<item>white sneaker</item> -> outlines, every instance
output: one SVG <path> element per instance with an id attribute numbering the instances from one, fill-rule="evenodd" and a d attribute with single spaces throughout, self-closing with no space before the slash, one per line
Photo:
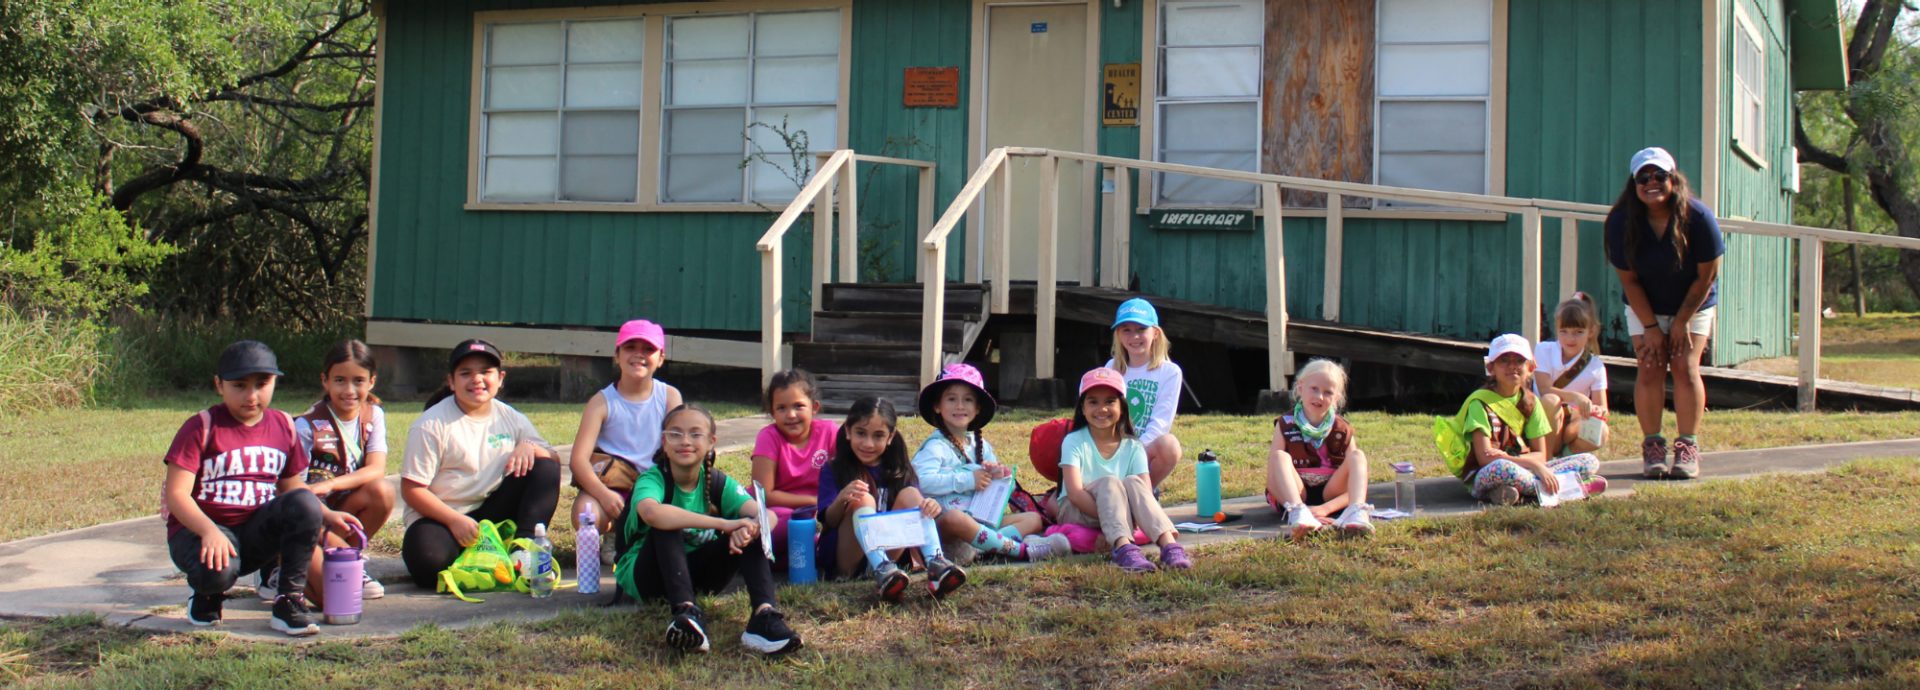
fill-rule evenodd
<path id="1" fill-rule="evenodd" d="M 362 582 L 362 598 L 365 600 L 370 600 L 383 598 L 385 593 L 384 586 L 378 581 L 374 579 L 363 571 Z"/>
<path id="2" fill-rule="evenodd" d="M 618 556 L 613 533 L 602 535 L 602 539 L 599 551 L 599 556 L 602 566 L 614 566 Z"/>
<path id="3" fill-rule="evenodd" d="M 1374 507 L 1369 504 L 1348 505 L 1335 523 L 1343 537 L 1360 537 L 1371 536 L 1374 531 L 1370 518 L 1370 510 Z"/>
<path id="4" fill-rule="evenodd" d="M 1304 503 L 1296 503 L 1285 506 L 1288 512 L 1286 524 L 1290 531 L 1292 538 L 1296 541 L 1302 540 L 1312 533 L 1319 531 L 1325 527 L 1318 517 L 1313 515 L 1310 509 Z"/>
<path id="5" fill-rule="evenodd" d="M 275 600 L 278 594 L 277 586 L 279 579 L 278 567 L 264 568 L 256 573 L 256 594 L 262 602 L 271 603 Z"/>
<path id="6" fill-rule="evenodd" d="M 1056 534 L 1048 536 L 1029 535 L 1022 540 L 1028 550 L 1028 561 L 1035 562 L 1072 555 L 1071 543 L 1064 534 Z"/>

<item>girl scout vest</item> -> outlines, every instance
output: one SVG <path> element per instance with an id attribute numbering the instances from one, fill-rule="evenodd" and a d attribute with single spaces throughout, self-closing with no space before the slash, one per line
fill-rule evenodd
<path id="1" fill-rule="evenodd" d="M 363 410 L 358 425 L 358 453 L 350 457 L 343 446 L 340 430 L 325 400 L 317 403 L 298 419 L 306 420 L 313 430 L 313 442 L 310 454 L 310 465 L 307 482 L 311 484 L 355 471 L 363 464 L 365 450 L 372 438 L 371 409 Z"/>

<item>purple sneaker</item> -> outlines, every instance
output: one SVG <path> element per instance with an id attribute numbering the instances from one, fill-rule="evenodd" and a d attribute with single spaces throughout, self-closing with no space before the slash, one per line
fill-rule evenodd
<path id="1" fill-rule="evenodd" d="M 1699 473 L 1699 456 L 1700 452 L 1696 442 L 1692 439 L 1682 438 L 1676 440 L 1673 445 L 1673 461 L 1670 473 L 1670 478 L 1683 479 L 1692 479 L 1697 477 Z"/>
<path id="2" fill-rule="evenodd" d="M 1145 557 L 1137 545 L 1130 543 L 1126 543 L 1112 550 L 1111 560 L 1124 571 L 1138 573 L 1155 572 L 1156 566 Z"/>
<path id="3" fill-rule="evenodd" d="M 1160 561 L 1162 566 L 1173 569 L 1182 570 L 1192 569 L 1192 562 L 1182 546 L 1176 543 L 1170 543 L 1160 548 Z"/>
<path id="4" fill-rule="evenodd" d="M 1642 442 L 1643 468 L 1643 477 L 1651 479 L 1664 479 L 1668 477 L 1670 470 L 1665 439 L 1659 436 L 1649 436 Z"/>

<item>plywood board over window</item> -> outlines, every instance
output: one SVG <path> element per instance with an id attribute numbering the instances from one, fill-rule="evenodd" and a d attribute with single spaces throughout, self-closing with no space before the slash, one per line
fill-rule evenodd
<path id="1" fill-rule="evenodd" d="M 1375 92 L 1375 41 L 1376 9 L 1374 0 L 1267 0 L 1268 34 L 1264 56 L 1262 167 L 1265 172 L 1321 179 L 1367 183 L 1373 181 L 1373 115 Z M 1325 207 L 1324 194 L 1286 189 L 1282 202 L 1291 207 Z M 1366 205 L 1367 199 L 1349 197 L 1349 205 Z"/>

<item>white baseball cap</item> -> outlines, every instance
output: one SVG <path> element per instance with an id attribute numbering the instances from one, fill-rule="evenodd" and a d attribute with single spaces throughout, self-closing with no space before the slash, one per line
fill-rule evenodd
<path id="1" fill-rule="evenodd" d="M 1628 176 L 1634 176 L 1643 168 L 1650 165 L 1657 167 L 1666 172 L 1671 173 L 1676 169 L 1677 163 L 1671 154 L 1663 148 L 1657 147 L 1648 147 L 1639 151 L 1632 157 Z"/>
<path id="2" fill-rule="evenodd" d="M 1509 333 L 1498 336 L 1491 341 L 1488 352 L 1483 361 L 1489 365 L 1505 354 L 1518 354 L 1529 361 L 1533 361 L 1532 347 L 1527 339 L 1517 334 Z"/>

